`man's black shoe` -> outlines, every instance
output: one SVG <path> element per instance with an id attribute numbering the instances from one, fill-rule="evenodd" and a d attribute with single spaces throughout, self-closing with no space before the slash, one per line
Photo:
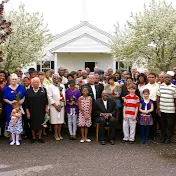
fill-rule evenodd
<path id="1" fill-rule="evenodd" d="M 35 143 L 36 141 L 36 139 L 31 139 L 31 143 Z"/>
<path id="2" fill-rule="evenodd" d="M 101 145 L 105 145 L 105 141 L 101 141 L 100 143 Z"/>
<path id="3" fill-rule="evenodd" d="M 160 143 L 165 143 L 165 139 L 160 139 Z"/>
<path id="4" fill-rule="evenodd" d="M 122 139 L 122 143 L 127 143 L 129 141 L 123 140 Z"/>
<path id="5" fill-rule="evenodd" d="M 114 140 L 111 140 L 110 143 L 111 145 L 115 145 L 115 144 Z"/>
<path id="6" fill-rule="evenodd" d="M 165 140 L 165 144 L 170 144 L 170 140 Z"/>
<path id="7" fill-rule="evenodd" d="M 41 139 L 36 140 L 40 143 L 44 143 L 46 142 L 42 139 Z"/>

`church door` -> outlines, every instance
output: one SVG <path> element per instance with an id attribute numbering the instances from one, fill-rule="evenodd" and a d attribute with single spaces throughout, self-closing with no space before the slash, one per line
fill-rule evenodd
<path id="1" fill-rule="evenodd" d="M 94 72 L 95 62 L 85 62 L 85 68 L 89 67 L 87 68 L 89 68 L 91 72 Z"/>

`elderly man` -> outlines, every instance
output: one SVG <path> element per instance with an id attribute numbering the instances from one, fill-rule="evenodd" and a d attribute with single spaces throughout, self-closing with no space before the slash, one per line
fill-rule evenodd
<path id="1" fill-rule="evenodd" d="M 113 70 L 110 66 L 107 70 L 107 72 L 109 76 L 113 75 Z"/>
<path id="2" fill-rule="evenodd" d="M 62 79 L 62 84 L 66 84 L 68 82 L 67 78 L 64 77 L 64 75 L 65 69 L 62 67 L 61 66 L 58 70 L 59 75 Z"/>
<path id="3" fill-rule="evenodd" d="M 165 79 L 165 77 L 164 79 L 165 72 L 162 71 L 159 75 L 159 80 L 158 84 L 160 84 L 164 83 Z"/>
<path id="4" fill-rule="evenodd" d="M 160 116 L 161 124 L 161 142 L 168 144 L 169 144 L 172 136 L 172 132 L 174 124 L 175 118 L 176 108 L 175 110 L 176 104 L 176 86 L 171 83 L 172 79 L 172 76 L 168 74 L 166 74 L 165 77 L 165 83 L 161 84 L 160 85 L 157 94 L 157 109 L 158 113 L 161 117 Z"/>
<path id="5" fill-rule="evenodd" d="M 93 102 L 97 99 L 101 97 L 102 90 L 100 86 L 95 84 L 96 80 L 96 77 L 93 75 L 89 75 L 88 78 L 89 83 L 88 83 L 82 86 L 87 86 L 89 91 L 89 96 L 91 96 L 91 97 L 93 101 Z"/>
<path id="6" fill-rule="evenodd" d="M 76 83 L 81 86 L 87 84 L 88 83 L 88 79 L 86 78 L 88 78 L 88 74 L 86 70 L 82 70 L 81 74 L 82 76 L 81 77 L 76 79 Z"/>
<path id="7" fill-rule="evenodd" d="M 108 95 L 107 91 L 104 90 L 102 93 L 102 97 L 95 101 L 94 105 L 95 109 L 95 114 L 97 119 L 96 119 L 99 124 L 99 137 L 100 143 L 101 145 L 105 145 L 105 127 L 108 123 L 109 124 L 110 132 L 110 141 L 111 145 L 113 145 L 115 144 L 114 139 L 115 141 L 116 124 L 116 121 L 114 117 L 115 117 L 116 113 L 116 104 L 114 100 L 109 98 Z"/>
<path id="8" fill-rule="evenodd" d="M 133 78 L 135 78 L 135 75 L 137 71 L 137 68 L 136 67 L 132 67 L 131 71 L 132 77 Z"/>

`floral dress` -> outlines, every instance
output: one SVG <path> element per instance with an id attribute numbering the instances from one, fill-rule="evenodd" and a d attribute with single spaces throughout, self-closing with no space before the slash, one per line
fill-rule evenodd
<path id="1" fill-rule="evenodd" d="M 91 98 L 89 95 L 87 98 L 81 97 L 81 106 L 84 113 L 85 114 L 90 114 L 91 99 Z M 86 118 L 82 113 L 83 112 L 79 111 L 79 115 L 78 126 L 81 127 L 89 127 L 92 125 L 91 118 L 91 114 L 90 117 L 87 121 Z"/>
<path id="2" fill-rule="evenodd" d="M 12 120 L 9 122 L 9 125 L 7 131 L 11 132 L 13 134 L 21 134 L 23 130 L 22 121 L 22 115 L 17 121 L 15 125 L 13 125 Z M 11 118 L 16 118 L 12 116 Z"/>

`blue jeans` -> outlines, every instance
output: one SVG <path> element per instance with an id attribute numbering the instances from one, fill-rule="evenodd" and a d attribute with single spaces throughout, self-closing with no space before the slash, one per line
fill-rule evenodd
<path id="1" fill-rule="evenodd" d="M 140 125 L 140 143 L 143 143 L 148 144 L 148 140 L 149 130 L 149 126 Z"/>
<path id="2" fill-rule="evenodd" d="M 70 115 L 68 112 L 67 116 L 68 114 L 68 126 L 70 135 L 74 135 L 75 136 L 76 135 L 77 127 L 77 115 Z"/>

